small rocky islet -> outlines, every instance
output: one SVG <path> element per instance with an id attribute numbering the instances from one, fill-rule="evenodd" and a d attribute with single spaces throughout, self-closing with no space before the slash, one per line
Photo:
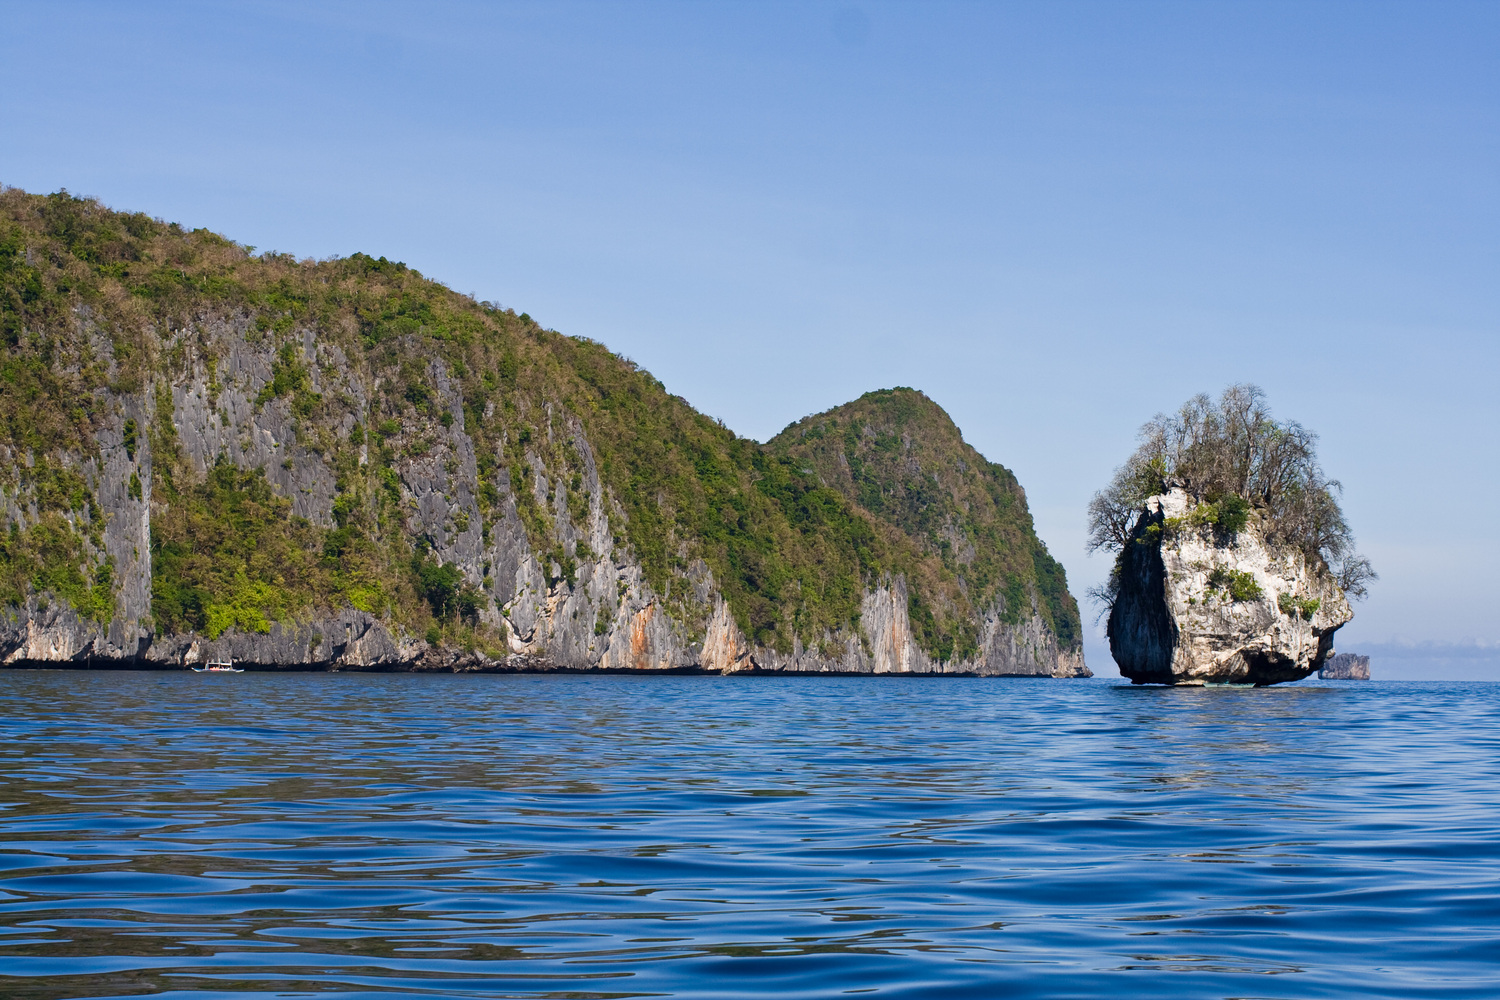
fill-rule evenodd
<path id="1" fill-rule="evenodd" d="M 1350 653 L 1338 653 L 1325 661 L 1318 673 L 1319 679 L 1346 680 L 1371 680 L 1369 656 Z"/>
<path id="2" fill-rule="evenodd" d="M 1227 389 L 1216 402 L 1203 394 L 1188 401 L 1177 414 L 1159 415 L 1141 429 L 1141 446 L 1090 505 L 1090 547 L 1116 553 L 1110 581 L 1093 594 L 1107 608 L 1109 648 L 1123 675 L 1136 683 L 1264 685 L 1299 680 L 1323 669 L 1333 654 L 1334 633 L 1354 617 L 1348 599 L 1362 597 L 1376 576 L 1368 561 L 1355 550 L 1353 536 L 1338 502 L 1339 484 L 1325 476 L 1315 456 L 1316 435 L 1297 424 L 1274 421 L 1258 388 L 1241 384 Z"/>
<path id="3" fill-rule="evenodd" d="M 680 671 L 1085 676 L 1078 607 L 1062 569 L 1036 535 L 1023 489 L 1010 471 L 975 452 L 939 405 L 913 389 L 883 390 L 797 422 L 764 444 L 738 436 L 599 343 L 546 330 L 527 315 L 457 294 L 400 263 L 361 254 L 326 261 L 298 260 L 61 192 L 40 196 L 12 188 L 0 191 L 0 655 L 4 664 L 174 668 L 225 660 L 263 669 Z"/>

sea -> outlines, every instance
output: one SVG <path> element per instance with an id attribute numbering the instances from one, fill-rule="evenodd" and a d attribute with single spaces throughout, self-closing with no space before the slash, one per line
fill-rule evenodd
<path id="1" fill-rule="evenodd" d="M 1081 998 L 1500 998 L 1500 683 L 1316 682 L 1264 689 L 1142 689 L 1119 681 L 896 677 L 319 674 L 0 670 L 0 997 L 45 1000 L 76 997 L 255 998 Z"/>

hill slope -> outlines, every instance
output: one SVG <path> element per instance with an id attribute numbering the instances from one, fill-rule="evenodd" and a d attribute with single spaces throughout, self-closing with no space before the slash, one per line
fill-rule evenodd
<path id="1" fill-rule="evenodd" d="M 1053 647 L 1039 653 L 1042 661 L 1077 648 L 1081 637 L 1078 608 L 1066 587 L 1065 573 L 1036 536 L 1023 491 L 1012 472 L 988 461 L 964 441 L 958 428 L 938 405 L 916 390 L 902 388 L 867 393 L 858 400 L 792 424 L 768 444 L 773 451 L 793 458 L 841 493 L 874 523 L 893 553 L 900 553 L 900 570 L 909 582 L 909 616 L 921 646 L 940 660 L 974 661 L 984 646 L 987 659 L 1001 654 L 986 643 L 1002 635 L 995 625 L 1018 627 L 1036 620 L 1038 637 L 1048 633 Z"/>
<path id="2" fill-rule="evenodd" d="M 785 433 L 766 446 L 738 437 L 599 344 L 542 329 L 527 317 L 458 295 L 401 264 L 362 255 L 320 262 L 253 253 L 218 235 L 106 209 L 91 200 L 6 190 L 0 193 L 0 461 L 6 534 L 0 544 L 0 651 L 11 661 L 101 659 L 172 665 L 226 655 L 265 666 L 795 670 L 949 670 L 1069 674 L 1081 671 L 1076 612 L 1060 572 L 1036 539 L 1015 478 L 972 452 L 936 406 L 907 390 L 886 406 L 920 400 L 923 419 L 903 423 L 922 468 L 931 460 L 948 490 L 929 497 L 903 465 L 884 460 L 878 419 L 860 417 L 876 436 L 848 452 L 862 471 L 847 482 L 832 473 L 833 452 Z"/>

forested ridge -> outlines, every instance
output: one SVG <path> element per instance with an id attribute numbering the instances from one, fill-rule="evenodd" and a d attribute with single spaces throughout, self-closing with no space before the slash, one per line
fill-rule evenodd
<path id="1" fill-rule="evenodd" d="M 785 651 L 857 624 L 865 589 L 898 575 L 907 579 L 913 628 L 926 652 L 944 661 L 973 652 L 976 616 L 998 601 L 1013 619 L 1039 613 L 1067 649 L 1079 646 L 1078 614 L 1061 569 L 1037 538 L 1016 477 L 972 451 L 939 406 L 912 390 L 884 391 L 794 425 L 766 445 L 738 436 L 667 390 L 652 375 L 593 341 L 545 329 L 526 314 L 461 295 L 397 262 L 360 253 L 321 262 L 259 252 L 214 233 L 123 212 L 62 192 L 46 196 L 0 190 L 0 441 L 7 524 L 0 545 L 0 602 L 12 605 L 48 593 L 103 621 L 112 613 L 113 564 L 99 544 L 104 512 L 87 470 L 105 428 L 120 427 L 129 457 L 151 456 L 145 479 L 126 482 L 125 495 L 150 503 L 153 627 L 210 634 L 349 606 L 373 613 L 434 641 L 503 648 L 505 626 L 481 622 L 482 590 L 434 556 L 433 540 L 409 531 L 405 469 L 457 420 L 473 443 L 483 536 L 512 506 L 553 582 L 570 581 L 582 559 L 608 557 L 575 540 L 589 516 L 585 478 L 597 472 L 622 550 L 669 609 L 690 603 L 694 566 L 706 565 L 741 630 L 755 643 Z M 320 459 L 336 483 L 327 519 L 300 516 L 260 469 L 196 466 L 174 434 L 173 386 L 206 370 L 209 408 L 224 389 L 224 347 L 205 332 L 213 321 L 230 324 L 274 359 L 253 405 L 286 409 L 298 447 Z M 319 374 L 306 344 L 335 349 L 360 401 Z M 432 386 L 433 364 L 462 399 L 458 412 L 442 403 Z M 121 421 L 125 399 L 142 414 Z"/>

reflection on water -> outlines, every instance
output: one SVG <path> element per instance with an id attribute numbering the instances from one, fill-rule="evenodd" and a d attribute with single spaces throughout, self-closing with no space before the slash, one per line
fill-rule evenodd
<path id="1" fill-rule="evenodd" d="M 119 996 L 560 997 L 804 997 L 873 993 L 889 997 L 1492 997 L 1500 995 L 1500 685 L 1366 683 L 1259 690 L 1145 690 L 1100 682 L 952 679 L 180 674 L 0 672 L 0 995 L 24 998 Z"/>

